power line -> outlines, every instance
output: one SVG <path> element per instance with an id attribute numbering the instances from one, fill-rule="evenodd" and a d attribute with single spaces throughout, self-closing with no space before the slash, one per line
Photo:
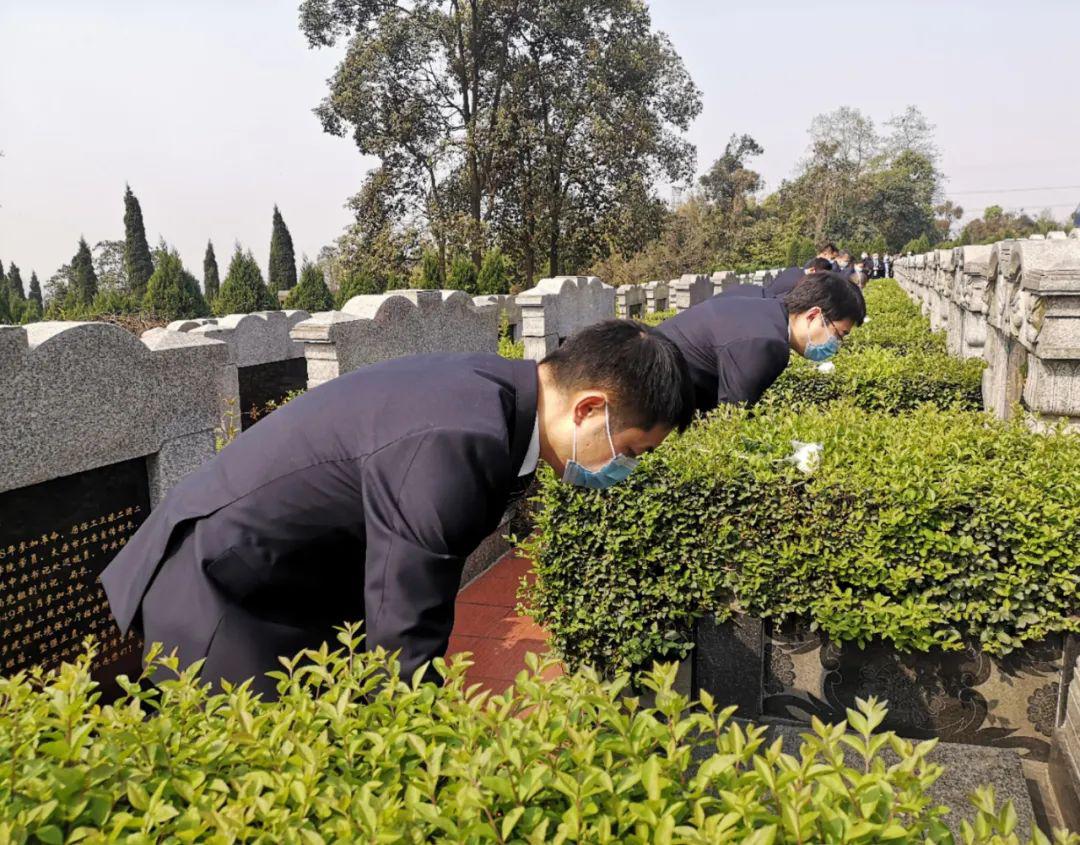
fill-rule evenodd
<path id="1" fill-rule="evenodd" d="M 978 190 L 954 191 L 947 192 L 953 195 L 963 195 L 997 193 L 1012 193 L 1036 191 L 1059 190 L 1080 190 L 1080 185 L 1072 185 L 1070 186 L 1054 186 L 1023 188 L 994 189 Z"/>

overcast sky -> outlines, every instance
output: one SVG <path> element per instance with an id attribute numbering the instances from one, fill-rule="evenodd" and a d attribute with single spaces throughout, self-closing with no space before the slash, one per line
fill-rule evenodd
<path id="1" fill-rule="evenodd" d="M 280 206 L 299 253 L 313 256 L 349 222 L 343 205 L 373 162 L 358 155 L 350 140 L 325 136 L 311 110 L 321 100 L 340 51 L 310 51 L 297 28 L 296 0 L 0 0 L 0 259 L 46 278 L 73 255 L 80 234 L 90 242 L 123 238 L 122 195 L 127 181 L 140 199 L 151 244 L 164 235 L 198 277 L 207 238 L 212 238 L 223 266 L 237 240 L 253 249 L 265 272 L 274 202 Z M 790 174 L 806 146 L 811 117 L 845 104 L 862 109 L 879 124 L 913 102 L 935 123 L 950 197 L 974 212 L 991 203 L 1037 211 L 1048 206 L 1061 218 L 1080 202 L 1079 1 L 1029 0 L 1025 3 L 945 0 L 756 0 L 736 4 L 718 0 L 653 0 L 654 24 L 669 34 L 703 93 L 704 110 L 690 132 L 701 171 L 721 153 L 730 134 L 748 132 L 766 148 L 756 165 L 771 189 Z"/>

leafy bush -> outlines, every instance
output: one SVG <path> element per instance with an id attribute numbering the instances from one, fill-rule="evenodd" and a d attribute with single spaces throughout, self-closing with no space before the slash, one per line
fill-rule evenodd
<path id="1" fill-rule="evenodd" d="M 984 364 L 981 360 L 960 360 L 941 352 L 905 355 L 892 348 L 865 345 L 853 350 L 844 350 L 833 360 L 833 367 L 827 372 L 819 371 L 818 366 L 798 356 L 793 356 L 789 366 L 765 396 L 765 407 L 814 402 L 818 403 L 848 397 L 861 408 L 892 413 L 910 410 L 927 401 L 942 407 L 976 410 L 982 409 L 981 381 Z"/>
<path id="2" fill-rule="evenodd" d="M 194 277 L 184 269 L 178 251 L 162 248 L 157 251 L 156 265 L 148 281 L 142 304 L 143 309 L 160 318 L 170 320 L 206 317 L 210 315 L 210 310 Z"/>
<path id="3" fill-rule="evenodd" d="M 816 721 L 796 756 L 783 753 L 779 742 L 765 745 L 765 729 L 731 722 L 733 707 L 719 711 L 707 695 L 697 709 L 672 689 L 675 666 L 658 666 L 644 681 L 656 694 L 653 709 L 626 695 L 627 678 L 604 684 L 592 673 L 546 680 L 535 658 L 504 695 L 492 696 L 464 683 L 465 662 L 439 663 L 447 678 L 443 688 L 399 678 L 397 665 L 382 652 L 365 653 L 353 628 L 338 637 L 346 648 L 307 653 L 308 661 L 283 660 L 278 702 L 254 699 L 245 684 L 213 695 L 187 672 L 155 690 L 124 682 L 129 694 L 112 705 L 99 706 L 84 658 L 45 676 L 0 679 L 0 841 L 57 843 L 252 842 L 264 843 L 391 842 L 540 843 L 550 841 L 644 843 L 953 842 L 943 820 L 948 809 L 932 805 L 926 791 L 944 771 L 926 758 L 935 742 L 913 743 L 875 730 L 884 720 L 885 708 L 871 700 L 848 714 L 848 724 L 830 728 Z M 976 792 L 977 819 L 964 833 L 971 843 L 1018 843 L 1013 806 L 997 807 L 991 790 Z M 1060 833 L 1057 842 L 1076 845 L 1080 838 Z"/>
<path id="4" fill-rule="evenodd" d="M 1003 654 L 1055 631 L 1080 631 L 1076 587 L 1080 574 L 1080 436 L 1034 434 L 1020 421 L 1004 423 L 977 412 L 944 411 L 929 406 L 893 417 L 837 402 L 755 415 L 727 406 L 645 459 L 628 481 L 606 492 L 579 491 L 543 474 L 536 534 L 525 544 L 540 577 L 527 596 L 533 615 L 553 633 L 553 643 L 572 665 L 589 663 L 609 672 L 642 667 L 658 657 L 686 656 L 690 649 L 692 620 L 709 613 L 723 620 L 736 610 L 761 617 L 796 617 L 810 620 L 837 642 L 884 638 L 901 650 L 956 649 L 969 640 L 990 654 Z M 793 464 L 793 441 L 822 444 L 818 466 L 807 475 Z"/>
<path id="5" fill-rule="evenodd" d="M 476 291 L 477 295 L 500 294 L 506 294 L 509 289 L 511 274 L 507 261 L 498 247 L 489 250 L 484 254 L 476 284 Z"/>
<path id="6" fill-rule="evenodd" d="M 448 271 L 447 288 L 453 290 L 460 290 L 472 295 L 477 292 L 477 284 L 478 272 L 470 257 L 464 254 L 458 254 L 453 259 Z"/>
<path id="7" fill-rule="evenodd" d="M 869 346 L 890 348 L 904 354 L 916 354 L 924 352 L 946 353 L 946 340 L 944 332 L 932 332 L 927 318 L 923 317 L 917 305 L 913 303 L 893 279 L 871 281 L 864 291 L 869 322 L 853 330 L 843 346 L 849 351 Z"/>
<path id="8" fill-rule="evenodd" d="M 342 308 L 352 297 L 360 295 L 377 295 L 385 292 L 385 288 L 381 287 L 372 273 L 364 269 L 359 269 L 351 272 L 346 276 L 341 285 L 336 298 L 336 308 Z"/>
<path id="9" fill-rule="evenodd" d="M 650 313 L 646 313 L 635 319 L 649 326 L 655 326 L 676 315 L 676 311 L 673 309 Z"/>

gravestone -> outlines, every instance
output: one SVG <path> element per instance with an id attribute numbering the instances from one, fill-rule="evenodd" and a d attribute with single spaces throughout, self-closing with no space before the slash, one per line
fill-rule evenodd
<path id="1" fill-rule="evenodd" d="M 0 379 L 7 388 L 0 396 L 0 665 L 5 673 L 38 665 L 48 669 L 81 653 L 83 638 L 93 634 L 101 647 L 92 668 L 107 697 L 117 692 L 111 684 L 118 674 L 138 675 L 142 644 L 116 629 L 97 577 L 169 489 L 214 454 L 219 391 L 230 360 L 226 345 L 201 337 L 160 330 L 141 340 L 119 327 L 102 323 L 42 322 L 23 327 L 0 327 Z"/>
<path id="2" fill-rule="evenodd" d="M 621 285 L 616 290 L 616 313 L 621 318 L 639 318 L 644 313 L 646 304 L 646 295 L 643 285 Z"/>
<path id="3" fill-rule="evenodd" d="M 643 285 L 646 299 L 646 313 L 653 314 L 669 310 L 669 288 L 667 283 L 659 280 L 654 280 Z"/>
<path id="4" fill-rule="evenodd" d="M 472 297 L 475 307 L 482 310 L 488 307 L 493 307 L 497 310 L 500 329 L 505 325 L 508 338 L 515 343 L 522 340 L 522 330 L 521 307 L 517 304 L 515 295 L 497 294 Z"/>
<path id="5" fill-rule="evenodd" d="M 267 411 L 269 404 L 283 401 L 290 393 L 307 388 L 307 369 L 303 345 L 290 339 L 291 328 L 311 316 L 305 310 L 286 310 L 227 315 L 219 318 L 174 321 L 167 326 L 166 330 L 187 332 L 222 341 L 229 346 L 236 369 L 237 382 L 234 395 L 231 390 L 224 400 L 227 406 L 235 401 L 235 408 L 222 410 L 222 414 L 233 413 L 239 416 L 242 429 L 246 429 Z"/>
<path id="6" fill-rule="evenodd" d="M 497 352 L 500 312 L 496 303 L 479 306 L 462 291 L 432 290 L 399 290 L 390 294 L 355 296 L 341 310 L 318 313 L 294 326 L 291 333 L 292 340 L 303 343 L 309 389 L 337 376 L 375 362 L 416 354 L 480 352 Z"/>
<path id="7" fill-rule="evenodd" d="M 602 283 L 599 278 L 590 276 L 561 276 L 542 280 L 534 287 L 519 294 L 516 300 L 522 309 L 524 349 L 525 359 L 540 360 L 578 330 L 595 323 L 615 316 L 615 289 Z"/>
<path id="8" fill-rule="evenodd" d="M 707 275 L 685 274 L 679 278 L 669 283 L 670 296 L 675 310 L 680 313 L 710 298 L 713 294 L 713 283 Z"/>

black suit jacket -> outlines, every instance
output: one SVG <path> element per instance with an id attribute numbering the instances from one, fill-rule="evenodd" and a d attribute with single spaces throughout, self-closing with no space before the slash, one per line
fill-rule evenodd
<path id="1" fill-rule="evenodd" d="M 711 298 L 663 322 L 657 329 L 679 346 L 687 361 L 694 384 L 697 409 L 706 413 L 721 403 L 755 403 L 786 367 L 790 356 L 787 310 L 780 300 L 761 296 L 739 295 L 724 295 Z"/>
<path id="2" fill-rule="evenodd" d="M 779 298 L 785 295 L 793 289 L 799 281 L 805 277 L 806 272 L 803 268 L 793 267 L 789 267 L 779 273 L 765 289 L 765 295 L 772 298 Z"/>
<path id="3" fill-rule="evenodd" d="M 147 642 L 159 641 L 179 651 L 182 666 L 204 657 L 203 680 L 256 678 L 255 689 L 272 695 L 273 683 L 262 674 L 280 667 L 276 657 L 334 640 L 333 627 L 363 618 L 367 646 L 399 650 L 406 678 L 421 664 L 445 653 L 464 560 L 498 525 L 512 493 L 522 485 L 517 475 L 529 446 L 537 412 L 536 362 L 507 360 L 495 355 L 442 355 L 396 359 L 356 370 L 315 388 L 258 422 L 199 470 L 180 481 L 100 576 L 120 629 L 141 628 Z"/>

